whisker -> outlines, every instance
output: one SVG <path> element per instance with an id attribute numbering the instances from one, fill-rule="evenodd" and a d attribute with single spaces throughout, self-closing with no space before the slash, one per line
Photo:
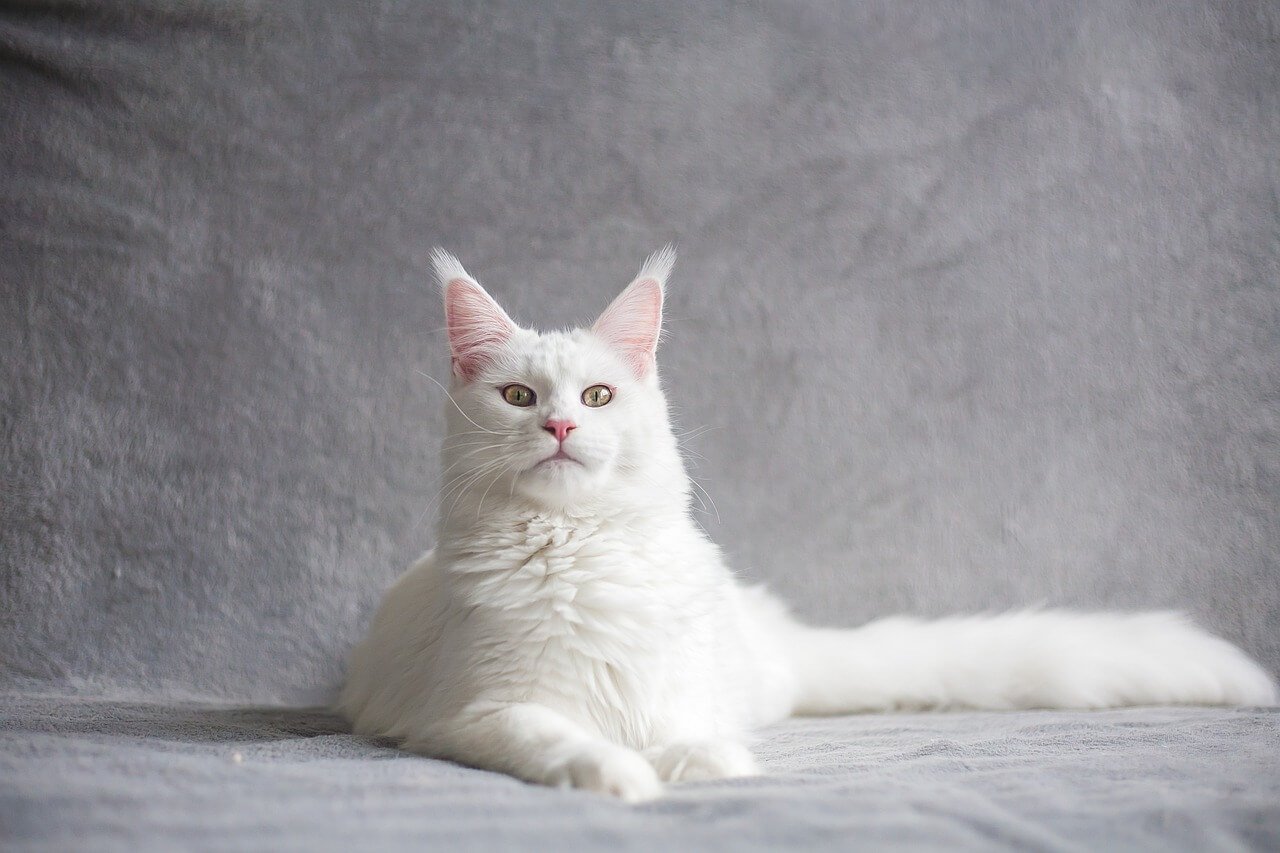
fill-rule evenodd
<path id="1" fill-rule="evenodd" d="M 498 445 L 477 445 L 474 449 L 461 453 L 458 458 L 440 473 L 440 477 L 442 478 L 459 465 L 467 461 L 471 457 L 481 453 L 488 449 L 498 449 Z"/>
<path id="2" fill-rule="evenodd" d="M 411 534 L 422 522 L 432 509 L 437 500 L 449 486 L 468 473 L 470 469 L 462 472 L 442 485 L 428 502 L 408 531 Z M 448 471 L 464 460 L 459 460 L 439 475 L 443 478 L 448 472 Z"/>
<path id="3" fill-rule="evenodd" d="M 670 472 L 682 474 L 694 490 L 693 494 L 702 506 L 702 510 L 706 513 L 706 504 L 698 494 L 699 491 L 710 504 L 718 525 L 722 523 L 719 512 L 714 500 L 707 489 L 694 477 L 685 470 L 674 471 L 668 464 L 651 460 L 651 464 L 655 463 L 663 466 Z M 650 480 L 651 484 L 656 486 L 660 485 Z"/>
<path id="4" fill-rule="evenodd" d="M 410 528 L 409 533 L 417 528 L 439 499 L 446 497 L 452 486 L 461 480 L 474 469 L 467 469 L 444 482 L 429 501 Z M 470 450 L 462 454 L 439 474 L 439 479 L 443 481 L 449 472 L 466 462 L 468 458 L 482 452 L 486 449 L 497 449 L 500 445 L 485 443 L 477 445 L 477 449 Z"/>
<path id="5" fill-rule="evenodd" d="M 492 486 L 508 471 L 514 468 L 515 462 L 513 461 L 502 468 L 486 488 L 480 499 L 477 508 L 477 521 L 479 520 L 483 507 L 484 502 Z"/>
<path id="6" fill-rule="evenodd" d="M 476 469 L 473 476 L 464 482 L 461 486 L 456 489 L 456 494 L 448 512 L 441 522 L 442 526 L 446 526 L 461 499 L 473 485 L 477 483 L 491 470 L 495 467 L 495 463 L 491 462 Z"/>
<path id="7" fill-rule="evenodd" d="M 515 435 L 519 434 L 520 430 L 470 430 L 451 433 L 446 436 L 446 440 L 457 437 L 482 434 L 490 434 Z"/>
<path id="8" fill-rule="evenodd" d="M 442 390 L 461 415 L 469 422 L 480 430 L 492 434 L 501 434 L 492 430 L 488 430 L 477 423 L 463 410 L 445 386 L 429 374 L 415 368 L 414 372 L 430 380 Z"/>
<path id="9" fill-rule="evenodd" d="M 478 469 L 470 469 L 457 476 L 452 486 L 441 494 L 439 505 L 442 508 L 445 501 L 452 495 L 454 499 L 451 504 L 449 513 L 440 521 L 442 526 L 447 523 L 457 502 L 470 486 L 479 480 L 487 470 L 483 467 Z"/>

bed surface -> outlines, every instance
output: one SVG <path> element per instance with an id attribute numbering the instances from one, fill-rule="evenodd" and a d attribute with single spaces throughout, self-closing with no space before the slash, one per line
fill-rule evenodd
<path id="1" fill-rule="evenodd" d="M 903 845 L 949 850 L 1280 849 L 1280 716 L 1275 711 L 1162 708 L 1086 713 L 1044 712 L 883 715 L 794 720 L 762 732 L 757 750 L 768 775 L 755 779 L 677 786 L 662 800 L 632 807 L 586 793 L 538 788 L 502 776 L 402 753 L 387 743 L 348 734 L 341 720 L 321 711 L 161 705 L 29 696 L 7 697 L 0 712 L 0 835 L 9 850 L 67 849 L 88 838 L 93 849 L 415 849 L 698 850 L 749 849 L 872 849 Z"/>

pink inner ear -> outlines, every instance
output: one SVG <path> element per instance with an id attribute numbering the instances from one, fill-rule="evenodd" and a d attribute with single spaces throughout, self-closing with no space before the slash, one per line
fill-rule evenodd
<path id="1" fill-rule="evenodd" d="M 517 327 L 496 302 L 476 283 L 467 279 L 458 278 L 449 281 L 445 289 L 446 320 L 452 356 L 453 373 L 467 381 L 473 380 L 481 368 L 491 360 L 494 350 L 509 339 Z"/>
<path id="2" fill-rule="evenodd" d="M 656 279 L 647 277 L 636 280 L 621 293 L 593 325 L 593 331 L 619 350 L 638 378 L 643 378 L 654 367 L 656 350 L 661 329 L 663 293 L 661 284 Z"/>

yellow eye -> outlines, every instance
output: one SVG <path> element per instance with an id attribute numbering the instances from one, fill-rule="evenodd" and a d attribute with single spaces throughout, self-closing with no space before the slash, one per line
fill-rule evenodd
<path id="1" fill-rule="evenodd" d="M 600 407 L 606 405 L 612 399 L 613 393 L 611 389 L 605 385 L 595 385 L 586 389 L 582 395 L 582 402 L 589 407 Z"/>
<path id="2" fill-rule="evenodd" d="M 536 400 L 536 396 L 533 390 L 524 385 L 516 384 L 512 384 L 502 388 L 502 394 L 506 402 L 517 407 L 528 407 L 533 405 Z"/>

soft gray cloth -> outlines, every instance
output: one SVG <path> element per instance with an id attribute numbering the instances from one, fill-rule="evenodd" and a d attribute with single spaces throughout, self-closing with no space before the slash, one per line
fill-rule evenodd
<path id="1" fill-rule="evenodd" d="M 757 749 L 769 777 L 677 787 L 659 801 L 633 808 L 596 795 L 528 786 L 506 777 L 408 755 L 379 742 L 346 734 L 338 721 L 320 712 L 179 707 L 25 698 L 0 711 L 0 836 L 6 850 L 66 850 L 81 844 L 93 850 L 256 849 L 283 850 L 752 850 L 785 847 L 808 850 L 911 848 L 1040 851 L 1277 849 L 1280 845 L 1280 715 L 1266 711 L 1143 709 L 1084 714 L 1054 712 L 875 716 L 793 721 L 764 732 Z"/>

